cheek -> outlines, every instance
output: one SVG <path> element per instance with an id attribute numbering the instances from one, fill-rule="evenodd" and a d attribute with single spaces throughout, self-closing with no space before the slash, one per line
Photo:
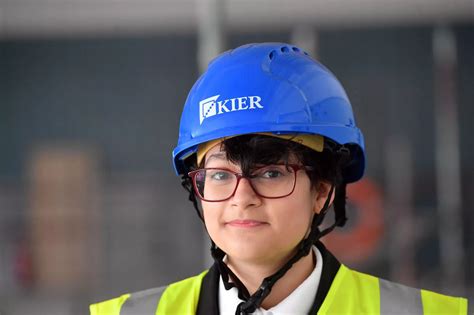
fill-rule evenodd
<path id="1" fill-rule="evenodd" d="M 282 214 L 283 223 L 289 225 L 287 226 L 293 230 L 298 231 L 304 235 L 307 231 L 310 226 L 313 217 L 319 209 L 317 209 L 317 202 L 314 194 L 307 191 L 299 191 L 291 197 L 291 202 L 287 205 L 285 214 Z"/>
<path id="2" fill-rule="evenodd" d="M 303 205 L 296 211 L 288 211 L 290 215 L 287 215 L 281 223 L 283 224 L 288 232 L 294 235 L 298 235 L 298 239 L 304 236 L 309 228 L 312 216 L 312 212 L 307 205 Z M 295 209 L 297 208 L 292 208 Z"/>
<path id="3" fill-rule="evenodd" d="M 221 211 L 219 208 L 218 203 L 212 203 L 202 202 L 202 208 L 205 225 L 212 239 L 214 239 L 214 238 L 217 233 L 219 227 L 219 223 Z"/>
<path id="4" fill-rule="evenodd" d="M 274 207 L 274 213 L 273 218 L 278 227 L 279 233 L 278 237 L 300 240 L 304 237 L 311 223 L 313 212 L 312 203 L 308 196 L 300 196 L 296 195 L 283 205 Z"/>

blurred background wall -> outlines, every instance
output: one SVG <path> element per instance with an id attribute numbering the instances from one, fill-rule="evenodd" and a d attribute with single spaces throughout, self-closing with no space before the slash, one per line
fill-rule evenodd
<path id="1" fill-rule="evenodd" d="M 176 142 L 180 115 L 187 93 L 209 59 L 221 51 L 249 42 L 280 41 L 298 44 L 326 64 L 343 83 L 351 99 L 358 123 L 365 135 L 368 159 L 366 180 L 349 188 L 349 222 L 347 228 L 324 240 L 344 263 L 376 275 L 409 285 L 474 298 L 474 193 L 474 151 L 472 119 L 474 115 L 474 2 L 466 0 L 328 1 L 296 0 L 292 1 L 200 0 L 163 1 L 127 0 L 0 0 L 0 314 L 86 314 L 88 304 L 125 293 L 165 284 L 198 273 L 210 264 L 206 236 L 172 168 L 171 152 Z"/>

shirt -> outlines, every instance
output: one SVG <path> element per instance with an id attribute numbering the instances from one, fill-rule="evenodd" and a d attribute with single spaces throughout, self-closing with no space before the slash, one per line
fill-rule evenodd
<path id="1" fill-rule="evenodd" d="M 267 310 L 260 308 L 256 310 L 253 314 L 258 315 L 281 315 L 285 314 L 298 315 L 305 315 L 309 313 L 313 304 L 316 293 L 318 289 L 321 277 L 323 265 L 322 255 L 317 247 L 313 245 L 313 251 L 316 257 L 316 265 L 311 274 L 288 296 L 277 305 Z M 225 315 L 234 315 L 237 307 L 242 301 L 238 296 L 238 291 L 235 287 L 228 290 L 225 289 L 222 277 L 220 277 L 219 284 L 219 306 L 220 314 Z"/>

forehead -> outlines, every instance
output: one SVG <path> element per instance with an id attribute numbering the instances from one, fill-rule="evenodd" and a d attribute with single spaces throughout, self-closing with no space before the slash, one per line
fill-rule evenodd
<path id="1" fill-rule="evenodd" d="M 204 157 L 204 161 L 207 162 L 214 159 L 218 160 L 222 160 L 226 161 L 227 159 L 226 154 L 224 150 L 222 150 L 222 145 L 221 141 L 210 148 L 206 153 Z"/>
<path id="2" fill-rule="evenodd" d="M 233 164 L 238 165 L 243 161 L 235 162 L 232 161 L 227 158 L 227 154 L 224 148 L 225 147 L 222 142 L 214 144 L 205 154 L 203 157 L 204 166 L 208 163 L 215 163 L 222 162 L 228 164 Z M 280 159 L 271 161 L 261 161 L 250 159 L 253 161 L 249 165 L 250 167 L 255 166 L 259 166 L 273 164 L 283 164 L 287 163 L 298 164 L 299 160 L 296 155 L 291 151 L 288 156 L 284 159 L 283 155 Z"/>

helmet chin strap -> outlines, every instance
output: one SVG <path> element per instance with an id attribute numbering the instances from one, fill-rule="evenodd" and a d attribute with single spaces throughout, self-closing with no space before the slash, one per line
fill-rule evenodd
<path id="1" fill-rule="evenodd" d="M 197 199 L 193 189 L 193 185 L 191 180 L 188 176 L 183 174 L 181 178 L 181 184 L 184 189 L 189 193 L 189 198 L 188 196 L 189 201 L 191 201 L 196 212 L 200 220 L 205 224 L 202 212 L 199 209 Z"/>
<path id="2" fill-rule="evenodd" d="M 334 185 L 332 185 L 328 195 L 328 197 L 323 207 L 319 213 L 313 217 L 310 234 L 298 244 L 296 253 L 290 259 L 280 270 L 263 280 L 258 290 L 250 296 L 248 296 L 248 291 L 243 289 L 238 286 L 239 282 L 237 282 L 235 286 L 239 291 L 239 297 L 244 300 L 237 307 L 235 315 L 241 315 L 253 313 L 260 307 L 263 301 L 270 293 L 276 282 L 285 275 L 288 270 L 298 261 L 303 257 L 309 254 L 313 245 L 318 239 L 331 231 L 337 224 L 337 222 L 330 227 L 321 232 L 318 227 L 323 220 L 325 215 L 328 211 L 334 189 Z M 240 291 L 245 292 L 247 291 L 247 296 L 240 293 Z"/>
<path id="3" fill-rule="evenodd" d="M 262 283 L 255 293 L 251 295 L 245 286 L 230 268 L 224 262 L 225 252 L 217 246 L 211 238 L 211 253 L 222 277 L 225 289 L 228 290 L 234 287 L 238 289 L 238 297 L 243 301 L 236 308 L 236 315 L 243 315 L 255 312 L 261 305 L 263 301 L 270 293 L 276 282 L 285 275 L 288 270 L 298 261 L 309 254 L 314 243 L 324 236 L 331 232 L 337 226 L 343 226 L 346 220 L 345 212 L 337 208 L 335 221 L 332 225 L 325 229 L 320 231 L 318 227 L 322 223 L 330 205 L 335 186 L 336 185 L 332 184 L 324 205 L 320 212 L 314 216 L 311 225 L 311 229 L 309 235 L 298 244 L 296 253 L 275 273 L 263 279 Z M 182 181 L 182 185 L 190 194 L 189 198 L 193 205 L 200 219 L 204 222 L 202 214 L 198 207 L 198 204 L 191 184 L 189 180 L 183 176 Z"/>

